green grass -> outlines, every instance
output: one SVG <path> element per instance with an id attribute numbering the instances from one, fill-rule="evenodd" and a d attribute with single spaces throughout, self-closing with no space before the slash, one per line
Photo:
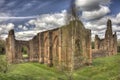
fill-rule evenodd
<path id="1" fill-rule="evenodd" d="M 113 56 L 102 58 L 98 58 L 94 60 L 93 59 L 93 64 L 94 65 L 90 66 L 83 67 L 75 71 L 74 70 L 73 76 L 73 80 L 120 80 L 120 53 L 119 55 Z M 16 64 L 12 65 L 8 73 L 5 74 L 1 73 L 0 74 L 0 80 L 67 80 L 67 78 L 64 73 L 62 73 L 56 70 L 56 68 L 52 67 L 53 68 L 48 67 L 45 65 L 37 63 L 22 63 L 20 64 Z"/>
<path id="2" fill-rule="evenodd" d="M 28 56 L 28 54 L 23 54 L 23 58 L 27 58 Z"/>
<path id="3" fill-rule="evenodd" d="M 93 61 L 93 65 L 89 67 L 85 67 L 80 69 L 76 71 L 74 75 L 75 75 L 76 79 L 80 80 L 78 79 L 85 80 L 120 80 L 120 55 L 116 55 L 116 56 L 107 57 L 103 58 L 98 58 Z"/>

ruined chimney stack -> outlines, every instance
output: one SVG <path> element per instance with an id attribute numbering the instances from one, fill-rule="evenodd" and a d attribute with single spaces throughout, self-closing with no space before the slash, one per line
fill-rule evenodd
<path id="1" fill-rule="evenodd" d="M 112 23 L 110 19 L 108 19 L 107 24 L 107 29 L 105 35 L 106 38 L 108 38 L 112 37 L 113 34 L 112 29 Z"/>

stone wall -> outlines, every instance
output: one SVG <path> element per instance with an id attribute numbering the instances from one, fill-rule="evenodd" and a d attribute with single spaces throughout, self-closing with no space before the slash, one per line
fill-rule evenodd
<path id="1" fill-rule="evenodd" d="M 8 61 L 11 63 L 24 61 L 23 58 L 21 51 L 21 47 L 24 46 L 26 46 L 27 47 L 29 51 L 28 52 L 28 61 L 36 61 L 40 63 L 46 64 L 49 66 L 64 67 L 67 69 L 76 69 L 84 65 L 85 64 L 91 64 L 92 62 L 91 45 L 91 31 L 85 28 L 82 22 L 80 21 L 76 11 L 77 10 L 73 1 L 70 8 L 70 13 L 67 14 L 66 17 L 67 15 L 66 25 L 63 26 L 63 27 L 50 30 L 49 30 L 42 32 L 39 33 L 30 40 L 25 42 L 26 41 L 20 41 L 15 39 L 14 32 L 14 30 L 11 30 L 8 35 L 8 37 L 6 40 L 6 53 Z"/>
<path id="2" fill-rule="evenodd" d="M 67 65 L 68 68 L 71 68 L 76 69 L 83 65 L 83 64 L 87 63 L 91 63 L 91 31 L 84 28 L 83 23 L 82 25 L 81 21 L 75 20 L 73 21 L 72 21 L 67 25 L 60 28 L 55 29 L 46 31 L 39 33 L 30 40 L 29 41 L 25 41 L 17 40 L 15 39 L 14 30 L 10 30 L 8 36 L 8 37 L 6 40 L 6 52 L 7 58 L 10 63 L 16 63 L 23 62 L 24 60 L 21 50 L 23 46 L 26 46 L 28 51 L 28 61 L 35 61 L 46 64 L 49 66 L 60 66 L 64 61 L 64 65 Z"/>
<path id="3" fill-rule="evenodd" d="M 15 59 L 15 41 L 14 30 L 10 30 L 12 31 L 9 31 L 8 38 L 6 40 L 6 56 L 9 63 L 14 63 Z"/>
<path id="4" fill-rule="evenodd" d="M 62 30 L 62 57 L 64 58 L 63 61 L 64 62 L 66 62 L 66 65 L 70 65 L 68 67 L 75 69 L 79 68 L 80 67 L 84 65 L 82 64 L 87 64 L 85 63 L 90 64 L 92 62 L 91 49 L 91 31 L 86 29 L 85 28 L 82 23 L 82 22 L 78 20 L 73 20 L 75 21 L 71 21 L 68 25 L 61 28 Z"/>
<path id="5" fill-rule="evenodd" d="M 23 58 L 22 53 L 23 55 L 22 50 L 23 46 L 26 46 L 28 49 L 27 48 L 27 53 L 30 53 L 29 52 L 29 41 L 23 41 L 17 40 L 15 39 L 14 30 L 10 30 L 8 36 L 8 38 L 6 40 L 6 53 L 7 59 L 9 63 L 16 63 L 23 62 Z M 29 55 L 30 54 L 28 54 L 28 55 Z"/>
<path id="6" fill-rule="evenodd" d="M 117 38 L 116 31 L 113 35 L 112 28 L 112 24 L 111 20 L 108 20 L 107 23 L 107 29 L 105 33 L 105 38 L 104 39 L 100 39 L 97 34 L 95 37 L 95 50 L 93 50 L 93 55 L 97 55 L 97 52 L 98 54 L 99 52 L 98 56 L 99 55 L 104 53 L 101 52 L 105 51 L 104 52 L 105 55 L 109 56 L 117 54 Z"/>

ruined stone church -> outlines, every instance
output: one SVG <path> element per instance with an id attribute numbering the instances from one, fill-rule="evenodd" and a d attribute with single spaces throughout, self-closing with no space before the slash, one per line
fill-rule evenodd
<path id="1" fill-rule="evenodd" d="M 18 63 L 23 62 L 27 59 L 27 61 L 32 62 L 38 62 L 43 64 L 47 64 L 49 66 L 59 66 L 63 64 L 64 64 L 66 68 L 73 69 L 77 69 L 85 64 L 91 64 L 92 62 L 92 58 L 91 39 L 91 30 L 85 28 L 83 24 L 79 19 L 77 15 L 76 10 L 74 5 L 72 5 L 69 16 L 67 19 L 67 24 L 59 28 L 44 31 L 39 33 L 30 40 L 28 41 L 16 40 L 14 32 L 14 30 L 10 30 L 8 34 L 8 38 L 6 40 L 6 53 L 7 61 L 10 63 Z M 97 35 L 95 38 L 95 47 L 96 51 L 100 52 L 101 50 L 110 55 L 116 54 L 117 52 L 117 39 L 116 32 L 113 36 L 112 33 L 112 25 L 110 20 L 108 20 L 107 25 L 107 30 L 105 35 L 105 39 L 100 39 Z M 22 52 L 22 48 L 25 46 L 27 48 L 27 52 L 28 56 L 25 60 Z"/>
<path id="2" fill-rule="evenodd" d="M 98 54 L 103 54 L 105 56 L 109 56 L 117 54 L 117 38 L 116 31 L 113 35 L 112 27 L 112 23 L 110 19 L 108 19 L 107 24 L 107 29 L 105 33 L 105 38 L 104 39 L 100 39 L 97 34 L 95 37 L 95 52 L 93 53 Z"/>
<path id="3" fill-rule="evenodd" d="M 72 21 L 67 25 L 63 26 L 63 27 L 39 33 L 31 40 L 27 41 L 23 41 L 17 40 L 15 39 L 14 30 L 10 30 L 8 36 L 8 37 L 6 40 L 6 52 L 7 58 L 10 63 L 18 63 L 23 61 L 22 51 L 21 53 L 21 51 L 23 46 L 26 46 L 28 49 L 28 60 L 31 61 L 38 61 L 38 62 L 46 64 L 50 66 L 55 66 L 59 65 L 63 62 L 68 66 L 66 67 L 77 69 L 75 68 L 79 68 L 82 64 L 89 63 L 91 62 L 91 31 L 87 29 L 85 29 L 81 21 L 75 20 L 73 21 Z"/>
<path id="4" fill-rule="evenodd" d="M 67 66 L 65 67 L 72 69 L 76 69 L 82 66 L 82 65 L 87 63 L 88 64 L 92 62 L 91 49 L 91 30 L 85 29 L 85 28 L 82 22 L 78 19 L 77 14 L 75 10 L 75 5 L 72 5 L 71 10 L 70 18 L 69 19 L 71 18 L 71 20 L 65 25 L 63 27 L 50 30 L 49 30 L 42 32 L 39 33 L 35 36 L 31 40 L 27 41 L 16 40 L 15 37 L 14 30 L 10 30 L 8 36 L 8 37 L 6 40 L 6 50 L 7 60 L 11 63 L 16 63 L 23 62 L 24 60 L 22 52 L 22 47 L 25 46 L 27 47 L 28 58 L 28 61 L 36 61 L 40 63 L 46 64 L 50 66 L 59 66 L 63 64 Z"/>

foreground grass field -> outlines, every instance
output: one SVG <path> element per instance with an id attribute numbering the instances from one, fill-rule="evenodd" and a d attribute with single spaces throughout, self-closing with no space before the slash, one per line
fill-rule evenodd
<path id="1" fill-rule="evenodd" d="M 0 73 L 0 80 L 68 80 L 68 77 L 64 74 L 66 73 L 60 72 L 59 72 L 54 68 L 50 68 L 45 65 L 37 63 L 22 63 L 20 64 L 15 64 L 10 66 L 10 70 L 6 73 Z M 119 55 L 108 57 L 102 58 L 98 58 L 94 60 L 93 59 L 93 64 L 94 65 L 90 66 L 83 67 L 78 70 L 74 71 L 72 76 L 73 78 L 73 80 L 120 80 L 120 54 L 117 54 Z"/>

